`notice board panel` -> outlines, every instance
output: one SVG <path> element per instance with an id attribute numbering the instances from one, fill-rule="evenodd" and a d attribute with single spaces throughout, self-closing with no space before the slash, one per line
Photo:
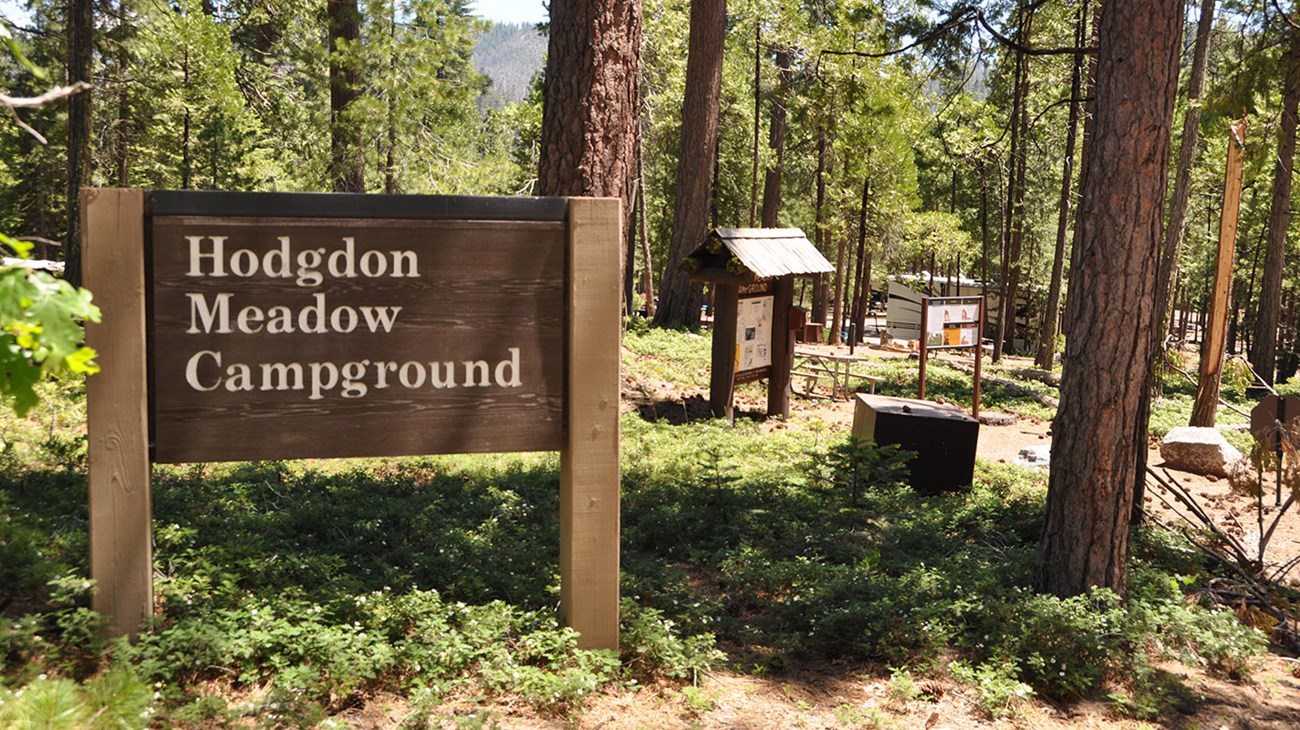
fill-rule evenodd
<path id="1" fill-rule="evenodd" d="M 297 217 L 160 214 L 154 213 L 149 223 L 151 427 L 155 462 L 174 462 L 560 450 L 564 441 L 564 352 L 566 232 L 564 221 L 457 220 L 453 210 L 440 218 L 346 218 L 326 214 Z"/>

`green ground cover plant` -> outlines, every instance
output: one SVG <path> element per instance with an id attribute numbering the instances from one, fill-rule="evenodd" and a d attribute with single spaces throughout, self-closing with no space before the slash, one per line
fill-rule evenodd
<path id="1" fill-rule="evenodd" d="M 547 716 L 577 717 L 592 694 L 661 682 L 691 689 L 703 672 L 720 669 L 770 676 L 823 659 L 879 668 L 901 697 L 918 692 L 916 681 L 941 676 L 969 684 L 989 717 L 1008 715 L 1024 697 L 1107 699 L 1120 713 L 1156 717 L 1181 695 L 1159 662 L 1175 659 L 1233 677 L 1247 676 L 1264 645 L 1262 634 L 1193 599 L 1211 575 L 1201 555 L 1154 527 L 1134 534 L 1132 594 L 1126 603 L 1106 592 L 1064 600 L 1031 591 L 1031 573 L 1042 520 L 1045 475 L 1009 465 L 980 463 L 971 491 L 939 497 L 918 496 L 906 483 L 910 453 L 858 443 L 816 419 L 769 428 L 753 420 L 668 422 L 629 412 L 623 417 L 623 638 L 621 654 L 578 650 L 574 635 L 558 623 L 558 459 L 553 453 L 331 462 L 274 462 L 156 467 L 154 480 L 157 616 L 136 645 L 99 639 L 100 618 L 89 610 L 84 459 L 79 440 L 80 395 L 65 386 L 24 419 L 6 422 L 0 504 L 0 726 L 11 718 L 63 717 L 41 727 L 77 727 L 87 716 L 120 718 L 114 727 L 222 725 L 315 726 L 382 693 L 400 696 L 412 709 L 408 727 L 437 726 L 447 701 L 482 703 L 505 697 Z M 627 349 L 643 367 L 662 367 L 666 379 L 687 383 L 709 345 L 682 333 L 629 334 Z M 714 700 L 692 689 L 682 696 L 693 711 L 707 713 Z M 647 365 L 659 353 L 676 364 Z"/>

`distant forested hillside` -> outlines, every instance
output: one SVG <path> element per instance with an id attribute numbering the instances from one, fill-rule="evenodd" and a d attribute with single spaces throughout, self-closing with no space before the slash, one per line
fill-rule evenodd
<path id="1" fill-rule="evenodd" d="M 489 107 L 501 108 L 504 104 L 521 100 L 527 95 L 529 86 L 535 74 L 542 68 L 547 42 L 546 37 L 537 31 L 533 24 L 495 23 L 480 39 L 473 53 L 472 62 L 478 72 L 491 79 L 492 83 L 484 100 Z"/>

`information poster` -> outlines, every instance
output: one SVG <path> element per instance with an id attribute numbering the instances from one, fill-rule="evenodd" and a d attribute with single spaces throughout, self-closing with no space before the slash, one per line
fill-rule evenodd
<path id="1" fill-rule="evenodd" d="M 743 298 L 738 301 L 737 331 L 736 372 L 741 372 L 765 368 L 772 364 L 771 348 L 774 301 L 773 295 L 750 298 Z"/>
<path id="2" fill-rule="evenodd" d="M 959 348 L 976 347 L 979 342 L 979 298 L 963 298 L 931 298 L 927 300 L 926 335 L 926 346 L 930 348 Z"/>

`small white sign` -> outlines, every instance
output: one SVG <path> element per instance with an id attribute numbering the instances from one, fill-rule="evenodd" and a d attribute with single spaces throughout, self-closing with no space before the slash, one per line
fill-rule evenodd
<path id="1" fill-rule="evenodd" d="M 740 299 L 738 303 L 737 322 L 737 344 L 736 367 L 737 372 L 752 370 L 767 367 L 772 364 L 771 349 L 774 296 L 759 297 Z"/>

